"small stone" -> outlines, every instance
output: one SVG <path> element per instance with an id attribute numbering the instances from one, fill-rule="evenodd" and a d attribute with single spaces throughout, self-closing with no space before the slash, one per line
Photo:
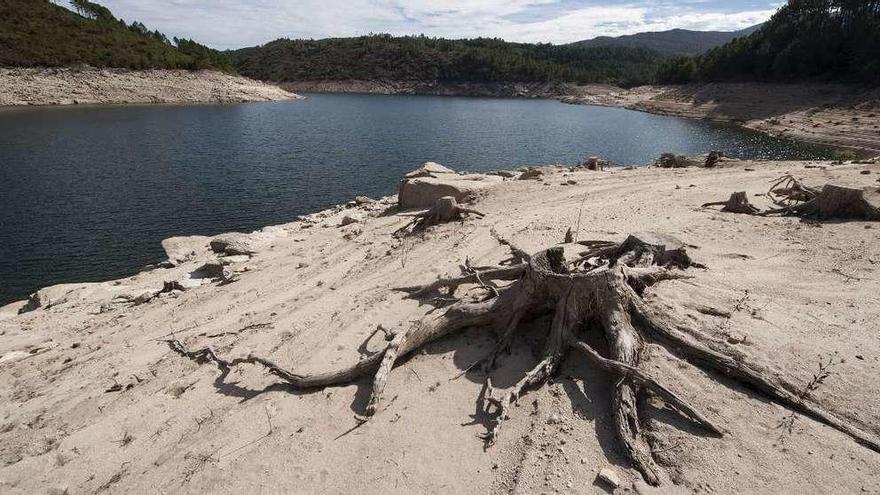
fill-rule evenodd
<path id="1" fill-rule="evenodd" d="M 556 413 L 553 413 L 548 416 L 547 421 L 546 419 L 547 424 L 557 424 L 562 423 L 562 419 L 560 415 Z"/>
<path id="2" fill-rule="evenodd" d="M 587 463 L 587 459 L 585 458 L 581 458 L 580 462 L 582 463 L 580 464 L 585 464 Z"/>
<path id="3" fill-rule="evenodd" d="M 613 470 L 609 468 L 602 468 L 598 474 L 597 478 L 605 483 L 614 489 L 618 488 L 622 484 L 618 474 Z"/>
<path id="4" fill-rule="evenodd" d="M 859 172 L 861 173 L 859 174 L 865 175 L 869 175 L 871 173 L 870 170 L 863 170 Z"/>
<path id="5" fill-rule="evenodd" d="M 366 196 L 356 196 L 354 199 L 354 203 L 359 206 L 362 205 L 369 204 L 374 202 L 374 200 Z"/>

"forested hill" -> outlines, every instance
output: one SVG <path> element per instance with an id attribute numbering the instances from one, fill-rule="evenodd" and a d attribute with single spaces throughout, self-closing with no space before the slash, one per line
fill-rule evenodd
<path id="1" fill-rule="evenodd" d="M 697 57 L 680 57 L 667 60 L 658 71 L 658 81 L 668 83 L 679 83 L 695 81 L 826 81 L 878 83 L 880 79 L 880 0 L 789 0 L 762 28 L 748 37 L 740 38 Z"/>
<path id="2" fill-rule="evenodd" d="M 446 81 L 477 82 L 546 82 L 610 83 L 628 86 L 650 82 L 662 57 L 657 52 L 641 48 L 609 47 L 596 48 L 566 45 L 512 43 L 497 39 L 452 40 L 419 36 L 396 37 L 389 35 L 372 35 L 363 37 L 314 40 L 278 40 L 259 47 L 242 49 L 232 53 L 240 72 L 249 77 L 277 82 L 319 80 L 353 80 Z"/>
<path id="3" fill-rule="evenodd" d="M 761 25 L 756 25 L 737 31 L 698 31 L 682 29 L 675 29 L 664 31 L 639 33 L 614 37 L 602 36 L 587 40 L 579 41 L 571 44 L 587 47 L 616 46 L 652 49 L 664 55 L 697 55 L 724 44 L 738 37 L 747 36 L 759 29 Z"/>
<path id="4" fill-rule="evenodd" d="M 168 40 L 161 32 L 151 31 L 138 21 L 128 24 L 114 17 L 108 9 L 98 4 L 84 0 L 70 2 L 77 13 L 44 0 L 0 0 L 0 66 L 46 66 L 51 67 L 87 64 L 98 67 L 116 67 L 137 69 L 152 68 L 170 68 L 193 69 L 211 68 L 230 71 L 234 70 L 227 57 L 218 51 L 210 49 L 191 40 L 179 39 Z"/>

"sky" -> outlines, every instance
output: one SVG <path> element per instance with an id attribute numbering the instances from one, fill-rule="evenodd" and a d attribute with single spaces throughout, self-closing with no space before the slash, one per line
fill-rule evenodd
<path id="1" fill-rule="evenodd" d="M 129 22 L 137 20 L 168 35 L 194 39 L 215 48 L 224 49 L 258 45 L 280 38 L 315 38 L 355 36 L 372 33 L 417 34 L 450 38 L 497 37 L 510 41 L 565 43 L 604 35 L 613 36 L 678 28 L 701 30 L 736 30 L 766 21 L 780 5 L 780 1 L 752 0 L 455 0 L 97 0 L 119 17 Z"/>

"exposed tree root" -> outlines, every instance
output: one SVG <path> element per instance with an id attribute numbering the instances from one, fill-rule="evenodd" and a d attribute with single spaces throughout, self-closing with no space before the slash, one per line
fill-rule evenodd
<path id="1" fill-rule="evenodd" d="M 755 214 L 760 212 L 759 209 L 750 203 L 744 191 L 732 193 L 729 199 L 725 201 L 710 202 L 702 205 L 704 207 L 723 205 L 722 212 L 728 212 L 744 214 Z"/>
<path id="2" fill-rule="evenodd" d="M 520 322 L 552 313 L 553 317 L 538 364 L 511 388 L 497 394 L 487 376 L 487 411 L 496 415 L 484 437 L 488 446 L 496 441 L 513 405 L 528 389 L 542 385 L 557 369 L 572 347 L 589 362 L 617 376 L 611 404 L 617 435 L 628 456 L 647 482 L 657 486 L 661 481 L 661 472 L 644 437 L 637 398 L 648 391 L 712 434 L 723 435 L 726 430 L 639 366 L 646 338 L 651 337 L 694 365 L 723 374 L 780 403 L 846 433 L 862 445 L 880 453 L 880 442 L 871 434 L 829 412 L 798 391 L 798 386 L 729 346 L 698 332 L 679 328 L 667 314 L 653 310 L 641 297 L 644 290 L 659 281 L 686 276 L 684 270 L 697 265 L 691 261 L 682 243 L 671 237 L 643 232 L 628 237 L 623 243 L 589 242 L 553 247 L 530 256 L 507 241 L 517 261 L 515 265 L 474 269 L 467 263 L 464 275 L 438 280 L 425 286 L 407 289 L 414 296 L 426 296 L 443 290 L 449 298 L 461 284 L 495 285 L 497 281 L 513 281 L 478 301 L 459 299 L 441 312 L 429 314 L 409 328 L 396 332 L 387 347 L 348 368 L 314 375 L 300 375 L 287 370 L 265 358 L 253 356 L 225 361 L 209 347 L 193 351 L 177 340 L 167 341 L 172 350 L 198 362 L 212 361 L 225 370 L 240 364 L 259 364 L 296 388 L 311 388 L 351 382 L 361 376 L 374 373 L 373 389 L 365 414 L 375 414 L 389 374 L 396 361 L 432 341 L 472 326 L 498 330 L 501 335 L 497 346 L 485 360 L 488 372 L 520 328 Z M 608 344 L 607 358 L 583 342 L 586 332 L 601 332 Z M 579 250 L 586 246 L 587 252 L 574 252 L 574 261 L 566 261 L 566 250 Z"/>
<path id="3" fill-rule="evenodd" d="M 800 181 L 792 176 L 786 175 L 776 181 L 770 189 L 768 195 L 778 208 L 768 210 L 762 214 L 786 214 L 819 219 L 844 218 L 870 220 L 880 220 L 880 194 L 877 187 L 854 188 L 831 184 L 826 184 L 820 189 L 813 188 L 805 185 Z"/>
<path id="4" fill-rule="evenodd" d="M 436 200 L 434 206 L 426 211 L 414 214 L 414 219 L 407 225 L 395 232 L 396 237 L 410 234 L 417 231 L 423 230 L 427 227 L 456 220 L 460 220 L 467 214 L 483 217 L 484 214 L 476 210 L 459 205 L 454 196 L 445 196 Z"/>
<path id="5" fill-rule="evenodd" d="M 749 203 L 744 192 L 734 192 L 727 201 L 706 203 L 702 206 L 724 205 L 721 211 L 765 215 L 779 214 L 800 216 L 804 218 L 827 219 L 837 218 L 842 219 L 880 220 L 880 190 L 875 186 L 855 188 L 831 184 L 827 184 L 820 188 L 810 187 L 791 175 L 785 175 L 774 181 L 766 195 L 777 207 L 762 212 Z"/>

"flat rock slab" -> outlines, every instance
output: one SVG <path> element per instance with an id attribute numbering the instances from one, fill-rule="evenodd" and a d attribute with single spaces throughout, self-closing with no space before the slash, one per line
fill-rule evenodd
<path id="1" fill-rule="evenodd" d="M 458 203 L 464 202 L 470 197 L 497 184 L 503 182 L 503 177 L 478 174 L 464 175 L 445 174 L 439 177 L 423 177 L 402 180 L 400 184 L 398 199 L 399 206 L 404 209 L 419 208 L 431 208 L 439 198 L 449 196 L 454 197 Z"/>

